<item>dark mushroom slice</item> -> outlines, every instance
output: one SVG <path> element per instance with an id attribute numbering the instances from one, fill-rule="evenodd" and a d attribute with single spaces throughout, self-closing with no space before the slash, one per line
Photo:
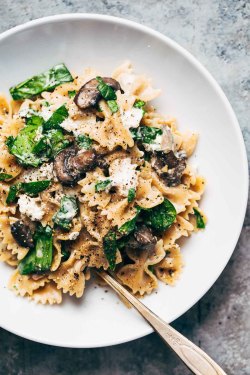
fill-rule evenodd
<path id="1" fill-rule="evenodd" d="M 132 237 L 130 238 L 126 247 L 130 248 L 137 249 L 152 251 L 155 247 L 157 240 L 157 238 L 153 235 L 152 230 L 145 225 L 142 225 L 136 229 Z"/>
<path id="2" fill-rule="evenodd" d="M 19 220 L 10 225 L 11 229 L 11 233 L 13 237 L 20 246 L 32 248 L 34 245 L 33 237 L 31 231 L 28 226 L 23 223 L 23 222 Z"/>
<path id="3" fill-rule="evenodd" d="M 159 176 L 163 179 L 164 183 L 168 186 L 178 186 L 181 182 L 182 175 L 186 167 L 186 155 L 183 153 L 176 154 L 172 151 L 165 153 L 160 151 L 154 154 L 154 160 L 152 164 L 153 167 Z M 168 166 L 168 172 L 162 172 L 162 169 L 166 166 Z"/>
<path id="4" fill-rule="evenodd" d="M 98 89 L 99 82 L 94 78 L 89 81 L 82 86 L 76 95 L 74 99 L 75 104 L 82 110 L 90 108 L 96 106 L 101 97 L 100 91 Z M 115 91 L 120 90 L 121 90 L 120 84 L 114 79 L 109 77 L 102 77 L 102 80 L 108 85 L 112 87 Z"/>
<path id="5" fill-rule="evenodd" d="M 63 150 L 59 153 L 55 159 L 54 164 L 55 171 L 58 178 L 61 183 L 65 185 L 71 185 L 75 183 L 80 180 L 83 174 L 89 171 L 95 167 L 96 154 L 94 150 L 83 151 L 73 146 L 69 148 Z"/>

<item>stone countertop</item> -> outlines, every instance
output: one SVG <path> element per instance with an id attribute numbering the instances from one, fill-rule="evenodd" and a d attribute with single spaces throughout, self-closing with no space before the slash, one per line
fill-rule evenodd
<path id="1" fill-rule="evenodd" d="M 237 115 L 244 137 L 249 156 L 250 154 L 250 128 L 249 124 L 250 112 L 249 104 L 250 94 L 249 68 L 250 64 L 250 2 L 242 0 L 142 0 L 133 1 L 111 0 L 18 0 L 1 0 L 0 15 L 0 32 L 27 21 L 44 16 L 62 13 L 83 12 L 107 14 L 131 19 L 151 27 L 174 39 L 198 58 L 209 70 L 220 84 L 230 101 Z M 249 343 L 250 321 L 250 280 L 249 270 L 250 254 L 249 250 L 250 240 L 250 211 L 249 206 L 244 225 L 236 250 L 225 270 L 210 291 L 190 310 L 183 316 L 174 322 L 173 326 L 193 341 L 205 349 L 224 369 L 228 375 L 250 375 L 250 347 Z M 68 349 L 52 347 L 31 342 L 0 329 L 0 375 L 67 375 L 71 373 L 75 375 L 158 375 L 162 374 L 173 375 L 187 375 L 191 373 L 155 334 L 132 342 L 112 347 L 93 349 Z"/>

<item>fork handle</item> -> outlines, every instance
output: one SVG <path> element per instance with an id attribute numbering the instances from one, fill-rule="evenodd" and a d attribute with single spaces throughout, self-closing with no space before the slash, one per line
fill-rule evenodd
<path id="1" fill-rule="evenodd" d="M 164 321 L 156 315 L 121 285 L 115 279 L 105 272 L 97 272 L 117 293 L 129 301 L 140 313 L 145 319 L 161 337 L 175 352 L 193 373 L 197 375 L 227 375 L 216 362 L 210 358 L 207 354 Z"/>

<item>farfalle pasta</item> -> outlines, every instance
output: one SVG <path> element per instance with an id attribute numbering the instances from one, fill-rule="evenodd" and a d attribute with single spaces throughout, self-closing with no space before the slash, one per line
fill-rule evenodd
<path id="1" fill-rule="evenodd" d="M 1 153 L 0 158 L 0 260 L 14 269 L 8 286 L 15 294 L 42 304 L 60 304 L 65 293 L 81 298 L 94 268 L 113 271 L 119 281 L 137 296 L 147 295 L 157 288 L 159 280 L 172 286 L 180 276 L 183 264 L 179 240 L 204 227 L 206 220 L 199 208 L 199 202 L 204 191 L 205 179 L 197 174 L 188 161 L 194 150 L 197 142 L 197 134 L 190 132 L 181 133 L 177 128 L 175 119 L 159 114 L 150 102 L 160 94 L 161 90 L 153 88 L 150 78 L 135 73 L 130 62 L 126 62 L 116 69 L 111 77 L 103 77 L 91 67 L 74 77 L 63 63 L 58 65 L 9 89 L 13 100 L 9 103 L 4 95 L 0 96 Z"/>

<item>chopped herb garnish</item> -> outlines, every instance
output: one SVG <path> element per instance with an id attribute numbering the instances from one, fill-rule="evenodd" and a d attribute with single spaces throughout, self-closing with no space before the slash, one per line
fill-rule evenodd
<path id="1" fill-rule="evenodd" d="M 108 106 L 110 109 L 112 113 L 116 113 L 117 112 L 119 108 L 117 103 L 116 100 L 108 100 L 107 102 Z"/>
<path id="2" fill-rule="evenodd" d="M 34 249 L 31 249 L 25 257 L 18 265 L 19 273 L 22 275 L 26 275 L 34 273 L 42 273 L 50 270 L 51 264 L 52 264 L 53 246 L 52 230 L 49 226 L 43 227 L 39 225 L 34 235 L 35 245 Z"/>
<path id="3" fill-rule="evenodd" d="M 68 92 L 68 96 L 71 98 L 75 97 L 76 93 L 76 90 L 69 90 Z"/>
<path id="4" fill-rule="evenodd" d="M 48 101 L 44 101 L 43 104 L 45 107 L 49 107 L 50 105 Z"/>
<path id="5" fill-rule="evenodd" d="M 106 101 L 115 100 L 117 99 L 117 97 L 114 89 L 109 85 L 104 82 L 102 78 L 98 76 L 96 79 L 99 83 L 99 84 L 97 87 L 97 88 L 102 96 Z"/>
<path id="6" fill-rule="evenodd" d="M 5 181 L 11 179 L 13 176 L 9 174 L 5 173 L 0 173 L 0 181 Z"/>
<path id="7" fill-rule="evenodd" d="M 134 188 L 130 188 L 128 194 L 128 202 L 131 203 L 134 199 L 136 195 L 136 192 Z"/>
<path id="8" fill-rule="evenodd" d="M 34 147 L 38 142 L 37 138 L 40 138 L 42 130 L 43 119 L 38 116 L 33 116 L 27 119 L 27 124 L 19 133 L 16 138 L 11 136 L 7 138 L 6 144 L 8 148 L 10 153 L 16 157 L 19 163 L 25 166 L 29 166 L 38 167 L 43 161 L 35 155 L 33 151 Z"/>
<path id="9" fill-rule="evenodd" d="M 114 231 L 111 231 L 104 237 L 103 242 L 103 246 L 105 255 L 109 263 L 109 266 L 111 270 L 114 270 L 115 269 L 116 261 L 117 243 L 116 239 L 116 235 Z"/>
<path id="10" fill-rule="evenodd" d="M 15 201 L 16 198 L 19 192 L 21 187 L 21 183 L 20 183 L 10 186 L 9 192 L 6 200 L 6 203 L 9 204 Z"/>
<path id="11" fill-rule="evenodd" d="M 143 215 L 143 219 L 145 224 L 150 226 L 151 227 L 156 230 L 162 231 L 167 229 L 168 228 L 172 225 L 176 218 L 176 210 L 172 203 L 167 199 L 164 199 L 164 200 L 161 204 L 154 207 L 150 209 L 144 210 Z"/>
<path id="12" fill-rule="evenodd" d="M 43 127 L 44 131 L 45 131 L 53 129 L 61 129 L 60 125 L 68 116 L 68 111 L 64 104 L 62 106 L 57 109 L 52 115 L 45 123 Z"/>
<path id="13" fill-rule="evenodd" d="M 16 86 L 10 88 L 10 92 L 14 100 L 18 100 L 22 99 L 31 98 L 45 91 L 51 91 L 57 86 L 64 83 L 73 81 L 73 78 L 67 68 L 64 64 L 58 64 L 53 67 L 45 72 L 28 79 L 20 83 Z"/>
<path id="14" fill-rule="evenodd" d="M 145 114 L 145 110 L 144 107 L 146 104 L 147 103 L 141 100 L 136 100 L 133 106 L 136 108 L 138 108 L 142 110 L 143 111 L 143 115 Z"/>
<path id="15" fill-rule="evenodd" d="M 103 191 L 111 184 L 112 180 L 108 179 L 106 180 L 97 182 L 95 185 L 95 192 L 99 192 Z"/>
<path id="16" fill-rule="evenodd" d="M 205 222 L 202 215 L 201 214 L 196 208 L 193 208 L 195 216 L 196 216 L 196 222 L 197 228 L 202 229 L 206 228 L 205 227 Z"/>
<path id="17" fill-rule="evenodd" d="M 78 207 L 77 205 L 76 198 L 71 196 L 66 196 L 66 195 L 62 197 L 60 204 L 60 208 L 58 212 L 54 215 L 53 220 L 55 224 L 65 230 L 69 230 L 72 226 L 72 222 L 73 218 L 77 215 L 78 211 Z"/>
<path id="18" fill-rule="evenodd" d="M 142 143 L 151 144 L 155 140 L 157 136 L 162 134 L 162 130 L 159 128 L 145 126 L 141 126 L 137 128 L 131 128 L 130 131 L 132 134 L 133 139 L 134 139 L 137 141 L 141 141 Z"/>
<path id="19" fill-rule="evenodd" d="M 79 135 L 76 140 L 77 143 L 79 147 L 85 149 L 85 150 L 89 150 L 92 146 L 93 141 L 92 140 L 89 136 L 85 135 Z"/>
<path id="20" fill-rule="evenodd" d="M 36 196 L 37 195 L 41 192 L 48 188 L 51 183 L 51 180 L 40 180 L 42 181 L 37 181 L 25 183 L 21 183 L 20 191 L 22 191 L 26 194 L 32 197 Z"/>
<path id="21" fill-rule="evenodd" d="M 137 212 L 133 219 L 130 220 L 126 222 L 119 228 L 118 229 L 119 233 L 123 235 L 127 235 L 134 231 L 136 227 L 136 222 L 139 215 L 141 211 L 141 208 L 139 207 L 137 207 Z"/>
<path id="22" fill-rule="evenodd" d="M 48 188 L 51 182 L 50 180 L 43 180 L 41 181 L 37 181 L 25 183 L 18 183 L 10 187 L 8 195 L 6 201 L 7 204 L 14 202 L 18 194 L 21 192 L 33 197 L 37 195 L 41 192 Z"/>

